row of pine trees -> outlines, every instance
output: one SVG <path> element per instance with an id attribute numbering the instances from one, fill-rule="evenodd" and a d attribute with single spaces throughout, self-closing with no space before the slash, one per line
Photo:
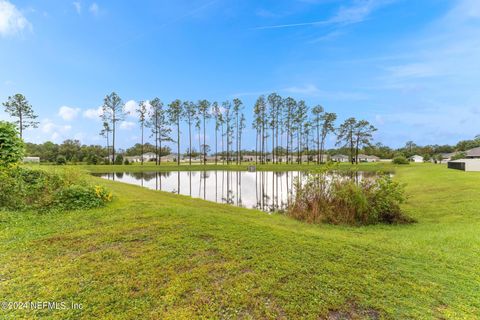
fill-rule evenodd
<path id="1" fill-rule="evenodd" d="M 316 155 L 316 163 L 323 163 L 325 146 L 328 136 L 332 134 L 336 135 L 336 144 L 348 148 L 352 162 L 358 161 L 358 153 L 361 148 L 370 144 L 374 133 L 377 129 L 366 120 L 346 119 L 340 126 L 336 127 L 337 114 L 330 112 L 326 112 L 320 104 L 310 108 L 303 100 L 297 101 L 291 97 L 283 98 L 275 92 L 266 97 L 262 95 L 257 99 L 253 108 L 253 120 L 252 127 L 256 132 L 255 162 L 260 163 L 267 163 L 267 157 L 271 157 L 271 163 L 279 163 L 281 155 L 286 155 L 286 162 L 293 162 L 294 157 L 300 162 L 304 153 L 311 154 L 313 149 Z M 216 165 L 220 155 L 223 162 L 240 164 L 242 160 L 242 139 L 247 125 L 243 102 L 237 98 L 220 103 L 203 100 L 196 102 L 175 100 L 166 106 L 158 97 L 148 101 L 140 101 L 136 110 L 141 130 L 141 145 L 144 145 L 146 127 L 150 129 L 151 137 L 155 140 L 156 164 L 160 164 L 161 158 L 158 153 L 167 142 L 174 142 L 177 146 L 177 163 L 180 164 L 181 132 L 180 128 L 182 124 L 187 124 L 189 145 L 187 152 L 190 165 L 194 153 L 192 137 L 193 126 L 197 131 L 199 151 L 204 164 L 206 164 L 207 154 L 214 151 Z M 107 149 L 112 151 L 111 159 L 115 162 L 115 140 L 117 123 L 125 119 L 124 105 L 121 98 L 114 92 L 105 97 L 101 115 L 103 126 L 100 134 L 107 140 Z M 210 151 L 210 146 L 206 144 L 207 125 L 210 120 L 214 121 L 215 149 Z M 221 152 L 218 150 L 220 137 Z M 112 145 L 110 149 L 110 137 Z"/>

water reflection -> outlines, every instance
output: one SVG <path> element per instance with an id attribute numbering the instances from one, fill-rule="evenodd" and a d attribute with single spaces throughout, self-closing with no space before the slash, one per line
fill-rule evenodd
<path id="1" fill-rule="evenodd" d="M 278 172 L 264 171 L 251 172 L 243 171 L 177 171 L 175 172 L 146 172 L 132 173 L 128 172 L 101 174 L 96 174 L 100 177 L 121 182 L 133 184 L 156 190 L 160 190 L 180 194 L 211 201 L 235 205 L 240 207 L 253 208 L 268 212 L 278 211 L 286 208 L 294 195 L 294 186 L 297 180 L 305 182 L 310 174 L 299 171 Z M 349 178 L 359 181 L 369 173 L 363 172 L 350 173 Z"/>

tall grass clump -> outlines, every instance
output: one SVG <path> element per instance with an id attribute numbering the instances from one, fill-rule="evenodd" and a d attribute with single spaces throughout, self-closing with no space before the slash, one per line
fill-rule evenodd
<path id="1" fill-rule="evenodd" d="M 83 175 L 76 170 L 72 169 L 43 170 L 39 169 L 31 169 L 16 165 L 7 167 L 0 167 L 0 210 L 22 211 L 29 210 L 46 211 L 67 210 L 88 209 L 102 206 L 112 200 L 112 195 L 104 187 L 100 186 L 91 185 Z"/>
<path id="2" fill-rule="evenodd" d="M 336 174 L 324 174 L 312 177 L 305 183 L 296 182 L 296 194 L 292 202 L 288 207 L 287 214 L 293 218 L 311 223 L 323 223 L 357 225 L 366 225 L 382 223 L 389 224 L 414 222 L 413 220 L 404 214 L 401 209 L 401 205 L 405 200 L 404 187 L 387 175 L 380 176 L 373 178 L 364 178 L 360 181 Z"/>

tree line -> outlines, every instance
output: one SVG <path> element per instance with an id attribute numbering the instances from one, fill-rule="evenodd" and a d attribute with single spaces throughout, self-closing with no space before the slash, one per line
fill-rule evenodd
<path id="1" fill-rule="evenodd" d="M 275 92 L 267 96 L 261 96 L 257 99 L 253 108 L 253 121 L 251 125 L 256 132 L 255 147 L 255 162 L 262 163 L 269 161 L 273 163 L 283 162 L 280 157 L 284 154 L 286 163 L 302 162 L 303 155 L 311 155 L 311 150 L 315 150 L 316 162 L 320 163 L 324 162 L 325 145 L 329 135 L 336 134 L 336 146 L 347 147 L 352 163 L 358 162 L 359 150 L 371 144 L 373 134 L 377 129 L 367 121 L 349 118 L 336 128 L 337 114 L 330 112 L 326 112 L 320 104 L 311 108 L 302 100 L 298 101 L 291 97 L 283 98 Z M 198 147 L 202 162 L 206 164 L 208 154 L 212 151 L 211 146 L 206 143 L 207 126 L 210 121 L 214 121 L 214 162 L 218 163 L 220 154 L 222 162 L 240 164 L 242 160 L 242 139 L 247 126 L 243 102 L 238 98 L 220 103 L 201 100 L 196 102 L 175 100 L 166 106 L 158 97 L 147 101 L 140 101 L 136 110 L 141 132 L 140 144 L 144 146 L 145 129 L 150 129 L 150 137 L 154 139 L 156 162 L 160 165 L 161 159 L 158 152 L 166 142 L 176 143 L 177 154 L 176 161 L 180 165 L 181 133 L 181 125 L 186 124 L 188 128 L 188 148 L 186 153 L 191 164 L 194 151 L 192 136 L 192 128 L 197 131 Z M 107 150 L 111 150 L 111 160 L 115 162 L 116 146 L 116 133 L 117 123 L 125 119 L 124 103 L 117 93 L 113 92 L 105 97 L 101 115 L 103 126 L 100 134 L 106 139 Z"/>

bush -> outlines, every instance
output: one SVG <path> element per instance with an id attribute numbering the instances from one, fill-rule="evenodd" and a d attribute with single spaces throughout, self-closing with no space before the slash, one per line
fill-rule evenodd
<path id="1" fill-rule="evenodd" d="M 388 176 L 371 179 L 365 178 L 357 184 L 354 180 L 336 175 L 329 176 L 321 175 L 313 178 L 302 186 L 297 182 L 296 189 L 296 196 L 286 213 L 293 218 L 311 223 L 324 223 L 358 225 L 365 225 L 381 223 L 391 224 L 413 222 L 413 220 L 404 215 L 401 210 L 400 205 L 405 200 L 403 188 L 399 183 L 395 182 Z"/>
<path id="2" fill-rule="evenodd" d="M 58 155 L 56 159 L 56 164 L 59 165 L 65 165 L 67 161 L 65 157 L 66 156 L 60 155 Z"/>
<path id="3" fill-rule="evenodd" d="M 100 206 L 112 200 L 112 195 L 102 187 L 96 186 L 94 187 L 90 186 L 80 173 L 71 169 L 58 172 L 49 172 L 41 170 L 34 170 L 17 167 L 0 169 L 0 179 L 2 182 L 0 185 L 0 209 L 4 209 L 16 211 L 27 210 L 37 210 L 46 211 L 60 209 L 72 210 L 77 209 L 86 209 Z"/>
<path id="4" fill-rule="evenodd" d="M 393 164 L 404 165 L 409 164 L 409 162 L 407 158 L 403 156 L 397 156 L 393 158 L 392 162 Z"/>
<path id="5" fill-rule="evenodd" d="M 68 210 L 85 209 L 89 209 L 98 207 L 102 206 L 106 202 L 110 202 L 113 196 L 103 188 L 99 186 L 92 187 L 90 186 L 76 185 L 72 185 L 65 188 L 58 192 L 55 198 L 55 206 L 60 209 Z"/>
<path id="6" fill-rule="evenodd" d="M 124 157 L 120 154 L 116 156 L 115 159 L 114 164 L 117 165 L 122 165 L 123 163 L 124 158 L 122 158 Z"/>
<path id="7" fill-rule="evenodd" d="M 0 167 L 5 167 L 19 162 L 22 160 L 24 153 L 24 146 L 23 142 L 20 138 L 17 131 L 15 126 L 8 122 L 0 121 Z"/>

